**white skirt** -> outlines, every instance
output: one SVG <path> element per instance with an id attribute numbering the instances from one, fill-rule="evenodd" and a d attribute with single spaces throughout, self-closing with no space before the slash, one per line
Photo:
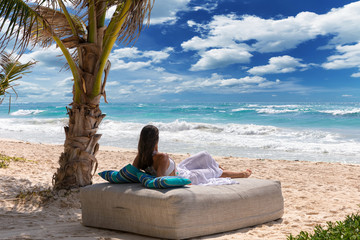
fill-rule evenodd
<path id="1" fill-rule="evenodd" d="M 233 184 L 238 183 L 230 178 L 220 178 L 223 172 L 223 170 L 219 168 L 219 164 L 211 157 L 211 155 L 204 151 L 196 154 L 184 160 L 177 165 L 176 168 L 177 175 L 186 178 L 190 179 L 193 185 L 216 185 Z"/>

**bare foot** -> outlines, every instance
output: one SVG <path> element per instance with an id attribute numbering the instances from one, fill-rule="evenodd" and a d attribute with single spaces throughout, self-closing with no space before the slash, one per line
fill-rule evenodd
<path id="1" fill-rule="evenodd" d="M 252 174 L 252 171 L 249 169 L 247 169 L 244 173 L 244 177 L 247 178 Z"/>
<path id="2" fill-rule="evenodd" d="M 223 171 L 222 175 L 219 177 L 223 177 L 238 178 L 248 178 L 252 173 L 252 171 L 248 169 L 246 171 L 240 172 L 235 172 L 224 170 Z"/>

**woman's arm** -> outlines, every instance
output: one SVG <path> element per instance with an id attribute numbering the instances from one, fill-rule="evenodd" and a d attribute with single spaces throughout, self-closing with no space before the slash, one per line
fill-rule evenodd
<path id="1" fill-rule="evenodd" d="M 132 164 L 133 166 L 139 169 L 139 165 L 138 160 L 139 162 L 138 158 L 138 155 L 137 155 L 134 160 Z"/>

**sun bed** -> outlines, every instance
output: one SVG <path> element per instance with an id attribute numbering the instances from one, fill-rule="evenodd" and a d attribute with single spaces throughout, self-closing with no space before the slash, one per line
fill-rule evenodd
<path id="1" fill-rule="evenodd" d="M 240 184 L 213 186 L 200 186 L 192 185 L 180 188 L 166 189 L 146 189 L 140 183 L 119 184 L 101 183 L 82 188 L 80 194 L 82 209 L 82 222 L 86 226 L 118 230 L 140 234 L 154 237 L 172 239 L 182 239 L 228 231 L 260 224 L 281 218 L 284 210 L 284 205 L 280 182 L 276 181 L 250 178 L 246 179 L 236 179 Z"/>

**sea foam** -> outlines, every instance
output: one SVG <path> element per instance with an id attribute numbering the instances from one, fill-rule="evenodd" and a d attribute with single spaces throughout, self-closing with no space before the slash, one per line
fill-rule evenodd
<path id="1" fill-rule="evenodd" d="M 320 112 L 329 114 L 337 116 L 335 115 L 345 115 L 360 114 L 360 108 L 353 108 L 355 109 L 341 110 L 330 110 L 318 111 Z"/>
<path id="2" fill-rule="evenodd" d="M 147 124 L 152 124 L 158 127 L 160 131 L 160 137 L 159 150 L 165 152 L 190 153 L 205 150 L 214 155 L 278 159 L 360 163 L 360 134 L 358 122 L 360 118 L 360 107 L 359 103 L 327 104 L 312 103 L 302 104 L 231 103 L 205 104 L 177 104 L 163 103 L 159 104 L 137 103 L 131 104 L 119 103 L 100 106 L 107 116 L 99 126 L 98 134 L 102 134 L 99 144 L 104 145 L 126 148 L 136 149 L 141 129 Z M 0 138 L 13 138 L 27 141 L 49 143 L 63 144 L 65 136 L 64 127 L 68 121 L 65 108 L 56 103 L 52 105 L 44 104 L 27 104 L 12 105 L 13 115 L 7 115 L 8 107 L 0 108 Z"/>
<path id="3" fill-rule="evenodd" d="M 39 109 L 31 110 L 25 110 L 22 109 L 18 110 L 16 112 L 10 113 L 10 115 L 15 116 L 23 116 L 32 115 L 36 115 L 40 113 L 46 111 L 44 110 L 37 110 Z"/>

